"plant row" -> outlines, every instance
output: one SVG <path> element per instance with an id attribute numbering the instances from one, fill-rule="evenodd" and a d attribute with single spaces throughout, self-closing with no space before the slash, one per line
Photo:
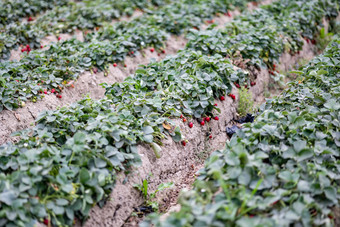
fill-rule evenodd
<path id="1" fill-rule="evenodd" d="M 258 67 L 263 67 L 267 66 L 273 70 L 273 64 L 277 61 L 284 51 L 292 54 L 299 53 L 303 44 L 301 36 L 309 42 L 316 44 L 316 34 L 323 25 L 323 18 L 330 20 L 338 15 L 339 7 L 337 1 L 331 0 L 294 1 L 284 0 L 280 0 L 268 5 L 264 6 L 254 12 L 239 16 L 224 28 L 217 30 L 212 28 L 205 31 L 197 31 L 193 30 L 189 36 L 188 48 L 199 50 L 206 54 L 220 54 L 235 59 L 247 59 L 249 65 L 254 65 Z"/>
<path id="2" fill-rule="evenodd" d="M 323 55 L 317 57 L 306 66 L 300 74 L 299 80 L 292 82 L 287 90 L 279 97 L 267 103 L 264 112 L 258 116 L 254 123 L 245 124 L 241 130 L 236 133 L 226 145 L 224 150 L 214 152 L 200 171 L 193 190 L 182 196 L 181 203 L 182 207 L 180 211 L 171 215 L 165 222 L 160 222 L 154 219 L 155 226 L 293 226 L 334 226 L 334 218 L 333 207 L 339 207 L 340 145 L 339 125 L 340 107 L 340 72 L 338 64 L 340 60 L 340 40 L 338 37 L 328 48 Z"/>
<path id="3" fill-rule="evenodd" d="M 30 45 L 28 51 L 19 62 L 13 61 L 7 61 L 0 63 L 0 112 L 5 108 L 12 110 L 24 105 L 27 100 L 35 101 L 40 98 L 49 93 L 52 89 L 59 93 L 67 82 L 71 80 L 75 80 L 82 71 L 94 68 L 106 71 L 109 63 L 116 65 L 124 60 L 127 55 L 135 55 L 140 49 L 152 46 L 151 51 L 155 51 L 155 48 L 164 52 L 164 44 L 168 36 L 168 32 L 175 34 L 180 33 L 191 28 L 200 26 L 203 20 L 209 18 L 217 12 L 221 10 L 225 11 L 230 8 L 233 1 L 228 0 L 224 8 L 218 7 L 226 1 L 220 0 L 210 3 L 210 1 L 205 1 L 195 4 L 189 4 L 189 1 L 183 0 L 160 8 L 130 22 L 120 22 L 114 25 L 107 24 L 95 32 L 87 34 L 85 43 L 74 39 L 59 42 L 51 45 L 48 50 L 38 50 L 30 52 Z"/>
<path id="4" fill-rule="evenodd" d="M 154 23 L 163 23 L 165 13 L 168 18 L 168 27 L 174 26 L 173 20 L 176 18 L 179 22 L 185 20 L 187 24 L 191 15 L 186 13 L 185 9 L 180 7 L 182 5 L 187 8 L 193 6 L 193 11 L 197 10 L 198 5 L 202 6 L 199 10 L 203 13 L 202 17 L 213 10 L 214 12 L 227 12 L 230 8 L 235 6 L 245 8 L 246 4 L 250 0 L 235 1 L 237 0 L 219 0 L 211 2 L 206 0 L 200 1 L 183 0 L 179 1 L 163 0 L 147 0 L 139 1 L 133 0 L 125 1 L 103 0 L 95 0 L 97 1 L 77 2 L 69 2 L 66 6 L 56 7 L 52 10 L 44 14 L 33 21 L 21 23 L 17 22 L 10 23 L 2 30 L 6 31 L 0 35 L 0 60 L 7 59 L 11 56 L 9 51 L 21 45 L 30 45 L 31 48 L 40 48 L 40 40 L 48 34 L 58 34 L 62 32 L 72 33 L 77 29 L 85 30 L 97 28 L 102 26 L 104 22 L 109 22 L 113 19 L 119 18 L 124 15 L 132 15 L 133 11 L 137 9 L 141 9 L 154 14 L 153 9 L 157 6 L 167 6 L 167 10 L 162 11 L 154 19 Z M 206 13 L 203 7 L 206 7 Z M 196 23 L 197 19 L 193 18 Z"/>
<path id="5" fill-rule="evenodd" d="M 33 16 L 36 14 L 49 9 L 52 9 L 57 6 L 62 6 L 66 5 L 68 1 L 64 0 L 59 0 L 55 1 L 49 0 L 29 0 L 31 1 L 23 0 L 5 0 L 0 2 L 0 29 L 4 29 L 6 25 L 12 23 L 12 22 L 16 22 L 25 17 L 29 16 L 28 20 L 31 21 Z"/>
<path id="6" fill-rule="evenodd" d="M 10 58 L 10 50 L 16 49 L 20 46 L 30 45 L 31 48 L 40 48 L 40 43 L 41 39 L 50 34 L 55 34 L 57 35 L 62 32 L 72 32 L 78 29 L 92 29 L 99 26 L 106 21 L 111 21 L 126 15 L 132 15 L 133 11 L 137 9 L 144 9 L 151 8 L 168 3 L 171 0 L 154 0 L 150 1 L 146 0 L 140 1 L 132 0 L 124 1 L 102 0 L 97 0 L 95 1 L 91 1 L 77 2 L 67 1 L 67 4 L 61 4 L 48 11 L 35 19 L 31 17 L 27 22 L 5 20 L 8 22 L 12 22 L 5 25 L 1 28 L 4 32 L 0 35 L 0 60 L 4 60 Z M 6 12 L 0 12 L 0 15 L 3 14 L 7 17 L 11 18 L 15 16 Z M 15 6 L 5 8 L 13 10 L 26 12 L 21 9 L 16 10 Z M 33 3 L 27 3 L 27 2 L 22 5 L 33 5 Z M 18 16 L 21 14 L 14 14 Z"/>

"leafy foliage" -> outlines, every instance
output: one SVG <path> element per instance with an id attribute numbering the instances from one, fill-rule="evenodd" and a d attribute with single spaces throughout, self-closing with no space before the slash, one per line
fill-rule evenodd
<path id="1" fill-rule="evenodd" d="M 198 31 L 192 30 L 188 36 L 189 42 L 186 47 L 197 50 L 201 50 L 203 53 L 210 54 L 218 53 L 233 58 L 249 59 L 248 65 L 254 65 L 258 67 L 265 67 L 265 65 L 271 68 L 274 63 L 278 61 L 281 54 L 285 51 L 295 54 L 302 48 L 303 42 L 300 34 L 308 39 L 313 39 L 322 25 L 322 17 L 333 18 L 337 16 L 338 7 L 336 1 L 328 0 L 297 1 L 281 0 L 265 6 L 251 13 L 250 12 L 237 18 L 223 29 L 219 30 L 212 29 L 205 31 Z"/>
<path id="2" fill-rule="evenodd" d="M 201 170 L 194 189 L 183 196 L 181 201 L 182 207 L 181 211 L 172 215 L 163 223 L 154 218 L 153 223 L 157 226 L 286 226 L 294 225 L 317 226 L 332 225 L 334 216 L 331 208 L 339 205 L 339 168 L 340 148 L 339 126 L 340 94 L 339 90 L 340 82 L 340 73 L 338 65 L 340 58 L 340 39 L 338 38 L 329 47 L 324 54 L 311 61 L 303 70 L 301 77 L 305 78 L 303 82 L 299 81 L 291 83 L 289 88 L 280 96 L 267 104 L 263 113 L 251 124 L 247 124 L 228 142 L 224 150 L 214 152 Z"/>
<path id="3" fill-rule="evenodd" d="M 175 33 L 179 33 L 194 26 L 199 26 L 205 18 L 210 18 L 215 12 L 222 10 L 217 7 L 221 0 L 215 2 L 205 1 L 193 5 L 189 5 L 189 1 L 184 1 L 171 4 L 152 11 L 141 17 L 128 22 L 119 22 L 114 25 L 106 24 L 96 32 L 90 33 L 86 36 L 86 42 L 81 42 L 75 39 L 59 42 L 50 46 L 48 50 L 37 50 L 24 55 L 23 59 L 18 62 L 6 61 L 0 63 L 0 76 L 6 83 L 0 87 L 0 112 L 5 108 L 12 110 L 20 107 L 22 102 L 29 100 L 34 102 L 38 99 L 43 97 L 45 91 L 49 92 L 52 88 L 60 92 L 67 81 L 77 79 L 80 73 L 93 67 L 97 68 L 101 71 L 106 71 L 109 63 L 120 62 L 124 61 L 126 56 L 136 52 L 141 49 L 151 46 L 161 50 L 168 36 L 168 32 Z M 226 2 L 223 10 L 227 10 L 234 1 Z M 45 32 L 45 28 L 39 28 L 39 32 Z M 46 25 L 46 29 L 51 29 L 50 25 Z M 3 36 L 5 41 L 9 37 Z M 39 34 L 32 31 L 32 34 Z M 13 27 L 17 30 L 17 25 Z M 43 23 L 47 22 L 43 19 Z"/>

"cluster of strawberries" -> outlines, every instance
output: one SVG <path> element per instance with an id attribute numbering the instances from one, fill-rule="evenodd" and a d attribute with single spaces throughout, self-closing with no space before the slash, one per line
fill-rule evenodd
<path id="1" fill-rule="evenodd" d="M 28 43 L 25 47 L 26 48 L 21 49 L 21 52 L 25 52 L 25 50 L 28 54 L 31 50 L 31 49 Z"/>

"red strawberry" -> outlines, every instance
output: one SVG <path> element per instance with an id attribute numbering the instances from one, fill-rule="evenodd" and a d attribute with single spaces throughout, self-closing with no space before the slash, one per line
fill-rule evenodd
<path id="1" fill-rule="evenodd" d="M 201 126 L 204 126 L 205 124 L 204 120 L 203 120 L 200 122 Z"/>
<path id="2" fill-rule="evenodd" d="M 162 53 L 165 54 L 165 50 L 162 50 Z"/>
<path id="3" fill-rule="evenodd" d="M 47 94 L 47 90 L 44 90 L 44 94 Z"/>
<path id="4" fill-rule="evenodd" d="M 249 86 L 246 85 L 243 87 L 247 88 Z"/>
<path id="5" fill-rule="evenodd" d="M 134 54 L 134 51 L 131 51 L 131 54 Z"/>
<path id="6" fill-rule="evenodd" d="M 188 124 L 191 129 L 193 127 L 193 123 L 191 122 Z"/>
<path id="7" fill-rule="evenodd" d="M 184 141 L 181 141 L 181 144 L 184 146 L 186 146 L 186 141 L 182 140 Z"/>
<path id="8" fill-rule="evenodd" d="M 314 40 L 311 40 L 312 44 L 315 45 L 316 44 L 316 40 L 312 39 Z"/>
<path id="9" fill-rule="evenodd" d="M 61 39 L 60 35 L 57 39 L 58 39 L 59 42 Z"/>
<path id="10" fill-rule="evenodd" d="M 215 106 L 217 106 L 216 102 L 214 105 Z"/>
<path id="11" fill-rule="evenodd" d="M 49 224 L 49 221 L 46 217 L 43 222 L 46 226 L 47 225 Z"/>
<path id="12" fill-rule="evenodd" d="M 255 86 L 256 84 L 256 82 L 251 82 L 251 86 Z"/>
<path id="13" fill-rule="evenodd" d="M 180 118 L 183 118 L 183 115 L 181 113 Z"/>
<path id="14" fill-rule="evenodd" d="M 231 17 L 232 16 L 230 12 L 229 11 L 225 14 L 229 17 Z"/>
<path id="15" fill-rule="evenodd" d="M 153 51 L 156 49 L 152 48 L 150 50 L 151 52 L 155 52 Z"/>
<path id="16" fill-rule="evenodd" d="M 51 89 L 51 93 L 55 93 L 55 89 L 53 89 L 55 88 Z"/>
<path id="17" fill-rule="evenodd" d="M 42 45 L 40 46 L 41 50 L 44 46 Z"/>
<path id="18" fill-rule="evenodd" d="M 183 118 L 183 122 L 186 122 L 187 121 L 186 118 Z"/>
<path id="19" fill-rule="evenodd" d="M 237 97 L 233 94 L 231 94 L 231 97 L 234 101 L 236 98 Z"/>
<path id="20" fill-rule="evenodd" d="M 33 19 L 34 18 L 30 17 L 28 19 L 29 23 L 31 21 L 33 21 Z"/>
<path id="21" fill-rule="evenodd" d="M 219 120 L 219 118 L 220 117 L 216 116 L 215 115 L 214 120 L 218 121 L 216 120 Z"/>
<path id="22" fill-rule="evenodd" d="M 234 82 L 235 86 L 238 88 L 240 88 L 240 85 L 238 83 Z"/>
<path id="23" fill-rule="evenodd" d="M 212 135 L 209 135 L 209 139 L 212 139 Z"/>
<path id="24" fill-rule="evenodd" d="M 115 67 L 117 67 L 117 64 L 115 63 L 112 65 Z"/>
<path id="25" fill-rule="evenodd" d="M 125 65 L 124 63 L 124 67 L 127 67 L 126 63 Z"/>
<path id="26" fill-rule="evenodd" d="M 60 94 L 56 96 L 60 99 L 62 98 L 62 95 L 61 96 Z"/>
<path id="27" fill-rule="evenodd" d="M 162 54 L 159 53 L 156 55 L 160 56 Z"/>
<path id="28" fill-rule="evenodd" d="M 210 122 L 210 117 L 206 117 L 205 120 L 205 121 Z"/>
<path id="29" fill-rule="evenodd" d="M 220 96 L 220 100 L 223 101 L 225 100 L 225 97 L 224 96 Z"/>

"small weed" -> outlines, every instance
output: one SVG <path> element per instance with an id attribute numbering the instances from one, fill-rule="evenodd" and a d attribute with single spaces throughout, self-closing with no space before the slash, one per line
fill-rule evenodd
<path id="1" fill-rule="evenodd" d="M 245 88 L 241 88 L 239 91 L 239 97 L 238 110 L 237 108 L 238 113 L 241 117 L 245 116 L 248 113 L 253 113 L 254 107 L 254 102 L 252 96 L 252 94 Z"/>
<path id="2" fill-rule="evenodd" d="M 165 189 L 173 187 L 173 182 L 165 183 L 161 183 L 157 188 L 155 192 L 149 193 L 148 190 L 148 180 L 146 179 L 144 179 L 142 183 L 143 184 L 135 184 L 134 187 L 141 191 L 146 202 L 145 202 L 147 206 L 151 206 L 153 210 L 154 211 L 158 212 L 159 208 L 159 204 L 158 203 L 155 199 L 157 192 L 165 190 Z"/>
<path id="3" fill-rule="evenodd" d="M 328 32 L 325 28 L 321 28 L 320 33 L 316 39 L 317 43 L 317 46 L 319 50 L 324 50 L 326 47 L 331 41 L 334 35 L 333 33 Z"/>

